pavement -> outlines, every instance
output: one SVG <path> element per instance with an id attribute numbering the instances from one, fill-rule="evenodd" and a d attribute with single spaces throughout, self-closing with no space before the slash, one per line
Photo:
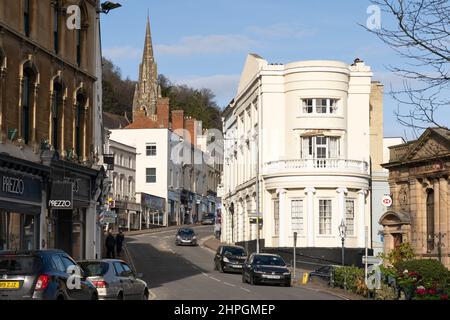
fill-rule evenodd
<path id="1" fill-rule="evenodd" d="M 189 225 L 199 234 L 199 247 L 175 246 L 175 232 L 180 227 L 175 227 L 137 234 L 130 234 L 126 235 L 125 258 L 136 271 L 144 275 L 143 279 L 147 282 L 151 293 L 150 299 L 159 300 L 304 300 L 348 300 L 352 297 L 339 291 L 328 290 L 314 285 L 295 285 L 289 288 L 277 286 L 269 286 L 263 285 L 253 286 L 243 283 L 241 274 L 220 273 L 214 270 L 214 252 L 220 242 L 213 237 L 214 226 L 197 226 Z"/>

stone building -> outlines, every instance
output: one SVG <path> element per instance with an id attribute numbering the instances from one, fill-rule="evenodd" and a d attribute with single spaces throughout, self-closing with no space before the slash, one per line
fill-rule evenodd
<path id="1" fill-rule="evenodd" d="M 450 231 L 450 194 L 449 190 L 450 162 L 450 130 L 442 128 L 429 128 L 416 140 L 390 147 L 390 162 L 383 165 L 389 172 L 389 183 L 393 200 L 393 204 L 380 219 L 380 224 L 384 226 L 385 246 L 385 252 L 388 252 L 403 242 L 410 242 L 418 258 L 426 258 L 439 259 L 445 266 L 450 267 L 450 243 L 449 239 Z"/>
<path id="2" fill-rule="evenodd" d="M 76 258 L 92 258 L 98 255 L 99 245 L 96 241 L 97 226 L 96 221 L 96 192 L 100 185 L 101 172 L 96 165 L 98 158 L 95 149 L 94 127 L 99 128 L 98 120 L 94 120 L 94 110 L 98 109 L 97 99 L 96 70 L 98 59 L 99 26 L 98 1 L 92 0 L 69 1 L 63 0 L 5 0 L 0 2 L 0 152 L 3 156 L 1 174 L 7 179 L 14 179 L 26 186 L 21 195 L 22 205 L 17 205 L 17 192 L 3 192 L 0 196 L 0 220 L 7 224 L 11 221 L 23 221 L 17 226 L 16 245 L 12 239 L 6 239 L 3 248 L 46 248 L 55 247 L 63 249 Z M 54 182 L 64 182 L 73 184 L 73 206 L 72 210 L 47 209 Z M 80 25 L 70 28 L 67 22 L 71 15 L 67 11 L 70 5 L 77 5 L 80 10 Z M 5 226 L 0 222 L 0 229 Z"/>

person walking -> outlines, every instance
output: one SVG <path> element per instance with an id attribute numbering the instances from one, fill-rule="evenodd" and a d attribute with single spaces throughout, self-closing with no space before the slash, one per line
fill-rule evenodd
<path id="1" fill-rule="evenodd" d="M 221 226 L 218 222 L 217 224 L 216 222 L 214 230 L 215 236 L 216 239 L 219 240 L 220 240 L 221 236 Z"/>
<path id="2" fill-rule="evenodd" d="M 117 256 L 120 257 L 121 255 L 124 240 L 124 236 L 122 230 L 121 231 L 120 229 L 119 234 L 116 235 L 115 244 L 116 242 L 116 248 Z"/>
<path id="3" fill-rule="evenodd" d="M 106 247 L 107 251 L 107 258 L 110 259 L 112 258 L 113 260 L 115 257 L 115 241 L 114 236 L 113 236 L 111 231 L 108 231 L 108 235 L 105 242 Z"/>

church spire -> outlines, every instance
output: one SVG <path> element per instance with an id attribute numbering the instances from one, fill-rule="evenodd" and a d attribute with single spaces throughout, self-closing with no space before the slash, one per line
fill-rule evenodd
<path id="1" fill-rule="evenodd" d="M 149 116 L 156 114 L 156 102 L 158 97 L 157 70 L 157 66 L 154 58 L 151 33 L 149 14 L 147 17 L 146 33 L 143 54 L 142 61 L 140 65 L 139 76 L 139 80 L 136 86 L 133 103 L 133 114 L 137 111 L 144 110 L 146 115 Z"/>

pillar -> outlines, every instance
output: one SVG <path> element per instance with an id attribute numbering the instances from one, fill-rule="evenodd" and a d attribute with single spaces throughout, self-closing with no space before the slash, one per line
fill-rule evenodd
<path id="1" fill-rule="evenodd" d="M 440 226 L 437 233 L 440 232 L 443 237 L 441 240 L 442 242 L 441 248 L 442 258 L 442 263 L 447 266 L 449 265 L 449 249 L 447 245 L 445 245 L 446 240 L 449 235 L 448 224 L 448 208 L 449 206 L 447 201 L 448 191 L 448 186 L 447 179 L 441 177 L 439 180 L 439 216 L 440 214 L 439 220 Z"/>
<path id="2" fill-rule="evenodd" d="M 314 194 L 316 191 L 316 189 L 312 187 L 309 187 L 304 190 L 305 194 L 307 194 L 307 226 L 306 230 L 307 234 L 307 246 L 310 247 L 314 247 L 315 245 L 314 217 Z"/>
<path id="3" fill-rule="evenodd" d="M 357 192 L 358 196 L 358 217 L 357 236 L 358 234 L 357 242 L 357 246 L 360 248 L 365 248 L 365 229 L 366 225 L 365 206 L 365 197 L 367 193 L 367 190 L 363 189 Z"/>
<path id="4" fill-rule="evenodd" d="M 434 239 L 436 245 L 438 240 L 437 236 L 439 232 L 440 228 L 440 187 L 439 178 L 438 178 L 434 180 L 433 179 L 434 199 L 434 234 L 435 238 Z M 435 244 L 435 248 L 433 253 L 437 253 L 437 247 Z"/>
<path id="5" fill-rule="evenodd" d="M 284 189 L 278 189 L 276 191 L 279 196 L 279 247 L 286 247 L 287 245 L 287 215 L 286 211 L 287 211 L 286 197 L 287 191 Z"/>

